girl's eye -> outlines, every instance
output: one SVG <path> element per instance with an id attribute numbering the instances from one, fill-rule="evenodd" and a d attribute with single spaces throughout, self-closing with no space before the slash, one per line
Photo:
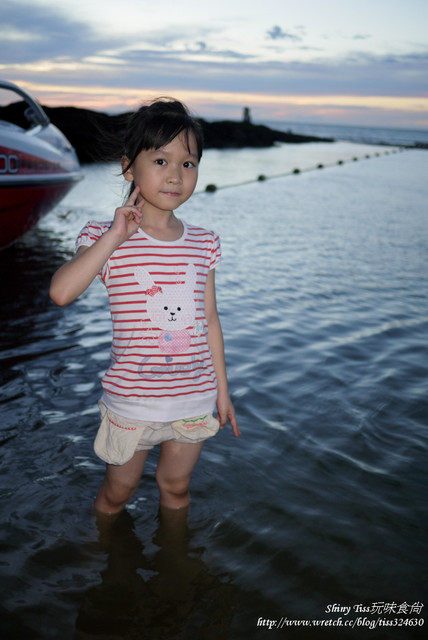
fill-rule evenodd
<path id="1" fill-rule="evenodd" d="M 187 168 L 194 168 L 196 165 L 194 163 L 190 161 L 187 161 L 184 163 L 184 167 Z"/>
<path id="2" fill-rule="evenodd" d="M 160 158 L 156 160 L 155 163 L 161 166 L 164 166 L 166 163 L 167 162 L 163 159 Z"/>

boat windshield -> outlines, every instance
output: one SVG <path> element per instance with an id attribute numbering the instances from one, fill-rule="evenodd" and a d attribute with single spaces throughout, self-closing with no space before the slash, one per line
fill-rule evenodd
<path id="1" fill-rule="evenodd" d="M 41 119 L 38 107 L 32 101 L 26 100 L 24 96 L 11 89 L 0 86 L 0 125 L 14 125 L 26 130 L 30 129 L 39 124 L 46 124 Z"/>

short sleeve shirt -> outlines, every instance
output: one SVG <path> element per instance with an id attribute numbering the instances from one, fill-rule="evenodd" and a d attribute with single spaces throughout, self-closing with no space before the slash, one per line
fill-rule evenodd
<path id="1" fill-rule="evenodd" d="M 220 239 L 214 232 L 183 222 L 184 234 L 175 242 L 165 242 L 150 237 L 140 229 L 115 250 L 101 270 L 100 276 L 108 292 L 113 330 L 111 353 L 111 365 L 102 378 L 104 393 L 103 400 L 109 408 L 126 417 L 146 420 L 165 421 L 197 416 L 214 408 L 217 394 L 215 373 L 207 340 L 207 324 L 204 301 L 205 287 L 209 271 L 217 266 L 221 258 Z M 112 222 L 88 222 L 77 238 L 76 247 L 93 245 L 110 227 Z"/>

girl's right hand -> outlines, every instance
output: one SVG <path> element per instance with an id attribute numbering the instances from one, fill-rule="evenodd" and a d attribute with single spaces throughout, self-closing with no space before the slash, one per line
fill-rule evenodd
<path id="1" fill-rule="evenodd" d="M 113 223 L 109 231 L 101 235 L 99 239 L 90 246 L 83 246 L 79 248 L 72 260 L 62 266 L 53 276 L 50 289 L 51 299 L 60 306 L 65 306 L 74 300 L 85 291 L 98 274 L 112 254 L 118 247 L 136 232 L 142 220 L 142 210 L 145 202 L 143 198 L 136 204 L 140 190 L 138 186 L 132 193 L 124 205 L 116 210 Z"/>
<path id="2" fill-rule="evenodd" d="M 143 214 L 142 209 L 145 202 L 143 198 L 137 203 L 138 196 L 140 192 L 140 187 L 137 186 L 132 193 L 124 205 L 116 209 L 111 230 L 118 234 L 122 242 L 123 242 L 132 236 L 138 229 L 141 223 Z"/>

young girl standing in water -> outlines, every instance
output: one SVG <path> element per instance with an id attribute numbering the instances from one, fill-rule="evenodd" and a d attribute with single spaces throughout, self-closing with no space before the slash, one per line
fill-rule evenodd
<path id="1" fill-rule="evenodd" d="M 190 477 L 200 455 L 204 440 L 212 436 L 230 420 L 234 436 L 240 435 L 233 406 L 228 392 L 222 333 L 216 305 L 214 271 L 220 259 L 220 243 L 216 233 L 186 223 L 175 216 L 174 211 L 192 195 L 196 185 L 203 143 L 200 127 L 179 101 L 161 99 L 141 108 L 131 117 L 125 137 L 122 173 L 131 186 L 126 204 L 116 209 L 113 222 L 88 222 L 78 236 L 75 257 L 53 275 L 50 292 L 52 300 L 60 306 L 69 304 L 85 291 L 96 277 L 100 276 L 108 291 L 113 327 L 111 365 L 102 379 L 103 393 L 100 401 L 101 423 L 94 445 L 97 455 L 107 463 L 105 477 L 93 504 L 99 513 L 115 514 L 121 511 L 138 487 L 149 450 L 160 443 L 160 455 L 156 473 L 161 505 L 174 509 L 188 506 Z M 218 420 L 212 416 L 216 406 Z"/>

